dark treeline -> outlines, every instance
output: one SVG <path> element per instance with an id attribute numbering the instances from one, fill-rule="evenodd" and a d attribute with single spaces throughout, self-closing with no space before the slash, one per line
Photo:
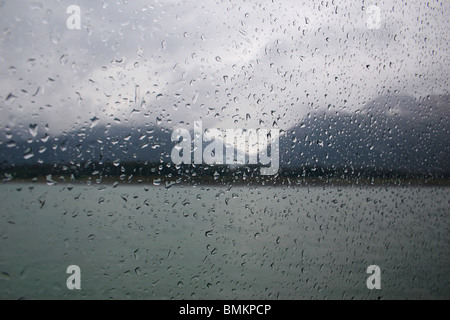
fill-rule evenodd
<path id="1" fill-rule="evenodd" d="M 0 175 L 5 182 L 14 179 L 22 180 L 35 179 L 50 175 L 54 177 L 63 176 L 75 180 L 118 178 L 122 180 L 128 180 L 132 177 L 149 178 L 160 178 L 164 180 L 183 178 L 182 181 L 196 180 L 209 181 L 227 181 L 239 179 L 255 179 L 263 181 L 286 179 L 306 179 L 311 178 L 320 180 L 325 179 L 341 180 L 354 179 L 413 179 L 417 180 L 430 179 L 450 180 L 450 173 L 421 173 L 404 171 L 384 170 L 373 168 L 354 168 L 350 167 L 334 168 L 315 166 L 304 166 L 300 168 L 281 168 L 276 176 L 260 176 L 260 166 L 254 165 L 233 166 L 223 165 L 210 166 L 206 165 L 176 165 L 169 163 L 142 163 L 136 162 L 110 163 L 88 162 L 73 164 L 42 164 L 11 166 L 0 166 Z"/>

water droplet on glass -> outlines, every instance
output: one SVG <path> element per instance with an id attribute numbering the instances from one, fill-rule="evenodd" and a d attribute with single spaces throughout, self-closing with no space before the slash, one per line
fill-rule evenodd
<path id="1" fill-rule="evenodd" d="M 24 159 L 27 160 L 33 157 L 34 155 L 31 148 L 27 148 L 24 153 Z"/>
<path id="2" fill-rule="evenodd" d="M 32 136 L 33 138 L 37 136 L 38 125 L 36 124 L 30 124 L 29 127 L 29 132 Z"/>
<path id="3" fill-rule="evenodd" d="M 91 123 L 90 127 L 91 129 L 97 125 L 99 121 L 99 118 L 98 118 L 94 116 L 94 117 L 90 119 Z"/>

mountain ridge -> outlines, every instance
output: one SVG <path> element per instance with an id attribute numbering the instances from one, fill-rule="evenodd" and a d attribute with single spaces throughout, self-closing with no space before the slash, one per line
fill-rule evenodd
<path id="1" fill-rule="evenodd" d="M 289 169 L 315 166 L 336 169 L 346 167 L 384 171 L 389 170 L 412 172 L 444 174 L 450 172 L 450 152 L 449 125 L 450 95 L 430 96 L 420 102 L 408 96 L 394 95 L 379 97 L 369 102 L 358 112 L 353 113 L 328 111 L 311 113 L 298 124 L 287 130 L 281 130 L 280 141 L 280 167 Z M 58 136 L 48 136 L 41 132 L 35 132 L 32 141 L 20 139 L 13 141 L 7 139 L 0 143 L 1 167 L 5 169 L 17 166 L 48 164 L 102 163 L 115 165 L 122 162 L 151 163 L 170 163 L 170 154 L 175 143 L 171 141 L 172 130 L 159 126 L 146 127 L 102 126 L 98 124 L 92 128 L 84 128 Z"/>

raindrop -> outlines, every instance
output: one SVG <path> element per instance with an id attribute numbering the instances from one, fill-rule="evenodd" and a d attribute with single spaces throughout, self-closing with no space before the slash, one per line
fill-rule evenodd
<path id="1" fill-rule="evenodd" d="M 94 116 L 94 117 L 90 119 L 91 123 L 90 127 L 91 129 L 95 127 L 98 123 L 99 122 L 99 118 L 98 118 Z"/>
<path id="2" fill-rule="evenodd" d="M 9 93 L 6 98 L 5 101 L 13 101 L 18 97 L 14 95 L 15 94 Z"/>
<path id="3" fill-rule="evenodd" d="M 56 185 L 57 184 L 53 179 L 52 181 L 52 176 L 51 174 L 46 176 L 46 181 L 47 185 L 52 186 L 52 185 Z"/>
<path id="4" fill-rule="evenodd" d="M 6 272 L 0 272 L 0 280 L 7 281 L 11 280 L 10 279 L 10 275 Z"/>
<path id="5" fill-rule="evenodd" d="M 199 96 L 199 92 L 197 90 L 194 94 L 192 101 L 193 105 L 194 104 L 196 103 Z"/>
<path id="6" fill-rule="evenodd" d="M 55 29 L 51 32 L 50 37 L 51 41 L 55 44 L 58 44 L 60 40 L 60 35 L 56 29 Z"/>
<path id="7" fill-rule="evenodd" d="M 24 159 L 27 160 L 33 157 L 34 155 L 31 148 L 27 148 L 24 153 Z"/>
<path id="8" fill-rule="evenodd" d="M 66 65 L 68 62 L 68 56 L 65 54 L 63 54 L 60 58 L 60 64 L 62 65 Z"/>
<path id="9" fill-rule="evenodd" d="M 38 125 L 36 124 L 30 124 L 29 127 L 29 132 L 32 136 L 33 138 L 37 136 Z"/>

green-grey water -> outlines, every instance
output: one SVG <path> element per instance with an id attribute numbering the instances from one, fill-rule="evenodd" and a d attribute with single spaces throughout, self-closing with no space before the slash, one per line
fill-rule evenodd
<path id="1" fill-rule="evenodd" d="M 84 298 L 95 299 L 122 298 L 145 299 L 345 299 L 450 298 L 449 279 L 450 270 L 449 251 L 449 189 L 444 187 L 299 187 L 295 188 L 245 187 L 173 187 L 169 189 L 157 186 L 129 185 L 114 187 L 106 185 L 69 185 L 17 184 L 8 183 L 0 186 L 0 299 L 72 299 Z M 81 269 L 81 290 L 69 290 L 66 286 L 68 265 L 78 265 Z M 369 290 L 366 285 L 368 265 L 378 265 L 381 270 L 381 290 Z"/>

